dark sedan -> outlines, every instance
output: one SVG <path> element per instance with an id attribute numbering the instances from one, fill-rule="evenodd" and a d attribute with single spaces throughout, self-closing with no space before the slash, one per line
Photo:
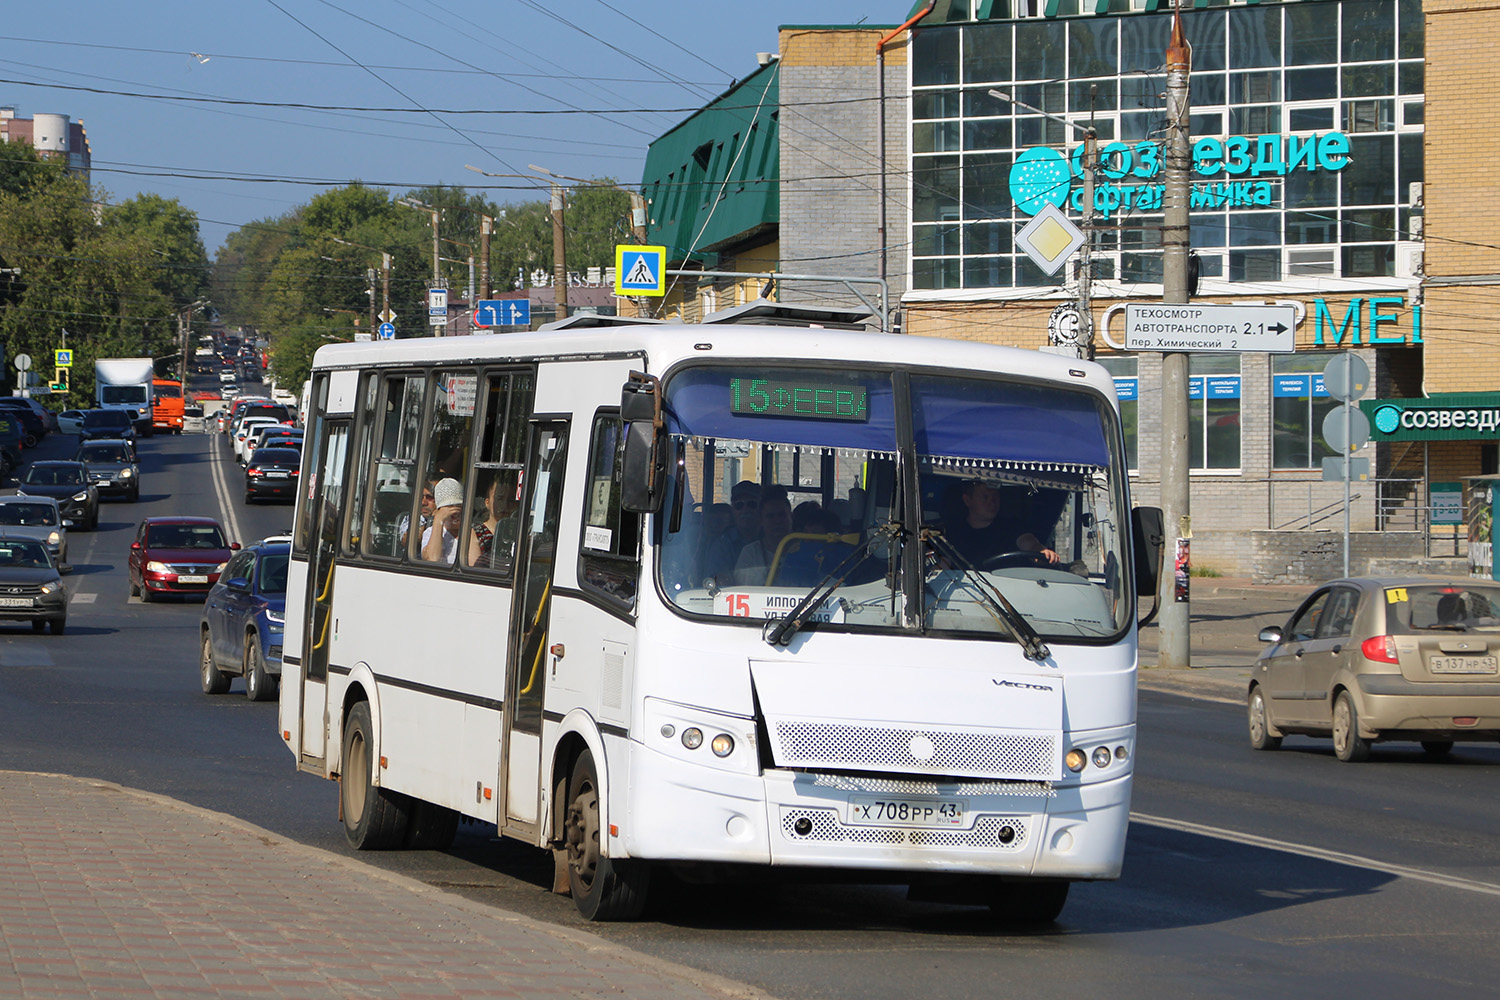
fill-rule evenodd
<path id="1" fill-rule="evenodd" d="M 217 521 L 209 517 L 164 516 L 146 518 L 140 523 L 130 549 L 127 567 L 131 596 L 139 595 L 144 604 L 164 595 L 205 595 L 218 580 L 225 563 L 240 546 L 227 541 L 223 529 Z"/>
<path id="2" fill-rule="evenodd" d="M 244 676 L 246 695 L 252 701 L 268 700 L 276 696 L 282 664 L 284 613 L 290 545 L 266 539 L 249 546 L 232 557 L 218 582 L 209 593 L 200 625 L 200 682 L 205 694 L 218 694 L 227 691 L 234 677 Z"/>
<path id="3" fill-rule="evenodd" d="M 118 408 L 103 408 L 85 411 L 80 426 L 80 440 L 103 439 L 122 439 L 134 442 L 136 436 L 134 418 L 131 411 Z"/>
<path id="4" fill-rule="evenodd" d="M 81 461 L 45 460 L 32 463 L 18 478 L 16 492 L 22 495 L 50 497 L 56 501 L 63 517 L 71 522 L 71 527 L 92 531 L 98 527 L 99 491 L 90 481 L 87 468 Z"/>
<path id="5" fill-rule="evenodd" d="M 6 536 L 0 528 L 0 620 L 17 621 L 30 621 L 34 631 L 42 632 L 50 622 L 53 635 L 61 635 L 65 631 L 67 612 L 67 594 L 56 565 L 43 543 L 33 540 Z"/>
<path id="6" fill-rule="evenodd" d="M 245 470 L 245 501 L 250 503 L 263 498 L 281 498 L 290 500 L 295 497 L 301 457 L 298 449 L 286 447 L 265 447 L 258 449 Z"/>
<path id="7" fill-rule="evenodd" d="M 94 484 L 101 496 L 122 496 L 134 503 L 139 497 L 140 481 L 139 468 L 132 443 L 122 439 L 86 440 L 81 443 L 75 455 L 75 460 L 82 463 L 86 468 L 89 480 Z"/>

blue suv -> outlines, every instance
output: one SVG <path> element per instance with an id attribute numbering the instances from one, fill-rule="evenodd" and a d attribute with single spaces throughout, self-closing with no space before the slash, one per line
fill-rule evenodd
<path id="1" fill-rule="evenodd" d="M 281 672 L 285 603 L 290 545 L 284 541 L 267 539 L 242 549 L 230 558 L 206 598 L 200 626 L 200 680 L 204 694 L 226 693 L 235 677 L 244 677 L 246 697 L 255 702 L 276 697 Z"/>

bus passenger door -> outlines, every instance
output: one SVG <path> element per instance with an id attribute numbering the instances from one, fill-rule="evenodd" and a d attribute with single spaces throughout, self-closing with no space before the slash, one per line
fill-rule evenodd
<path id="1" fill-rule="evenodd" d="M 303 531 L 309 532 L 308 602 L 304 616 L 305 625 L 302 648 L 302 755 L 327 760 L 327 679 L 331 648 L 336 632 L 332 614 L 334 575 L 345 498 L 344 475 L 350 421 L 346 420 L 325 420 L 315 440 L 316 451 L 310 468 L 317 473 Z"/>
<path id="2" fill-rule="evenodd" d="M 538 822 L 541 787 L 541 729 L 548 661 L 550 605 L 562 498 L 568 425 L 562 421 L 533 422 L 530 448 L 525 468 L 525 503 L 517 554 L 511 635 L 507 658 L 506 698 L 502 734 L 502 776 L 504 827 L 534 829 Z"/>

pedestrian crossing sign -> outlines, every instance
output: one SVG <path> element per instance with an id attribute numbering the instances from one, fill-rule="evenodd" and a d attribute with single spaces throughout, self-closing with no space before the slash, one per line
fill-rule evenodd
<path id="1" fill-rule="evenodd" d="M 662 246 L 616 245 L 616 294 L 622 296 L 663 296 L 665 292 L 665 280 L 666 248 Z"/>

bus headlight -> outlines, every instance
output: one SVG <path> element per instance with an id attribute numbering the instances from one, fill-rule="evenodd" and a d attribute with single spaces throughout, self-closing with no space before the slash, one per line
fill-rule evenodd
<path id="1" fill-rule="evenodd" d="M 701 730 L 696 727 L 690 727 L 682 731 L 681 741 L 684 746 L 689 749 L 697 749 L 703 744 L 703 734 Z"/>
<path id="2" fill-rule="evenodd" d="M 1095 749 L 1092 756 L 1093 765 L 1099 768 L 1105 768 L 1111 763 L 1112 757 L 1111 751 L 1108 747 L 1102 746 Z"/>
<path id="3" fill-rule="evenodd" d="M 1076 773 L 1081 772 L 1086 765 L 1087 761 L 1087 755 L 1082 749 L 1074 748 L 1068 752 L 1065 758 L 1065 763 L 1069 771 Z"/>
<path id="4" fill-rule="evenodd" d="M 721 758 L 729 756 L 734 751 L 734 741 L 732 737 L 727 734 L 717 734 L 710 743 L 712 752 L 717 756 Z"/>

